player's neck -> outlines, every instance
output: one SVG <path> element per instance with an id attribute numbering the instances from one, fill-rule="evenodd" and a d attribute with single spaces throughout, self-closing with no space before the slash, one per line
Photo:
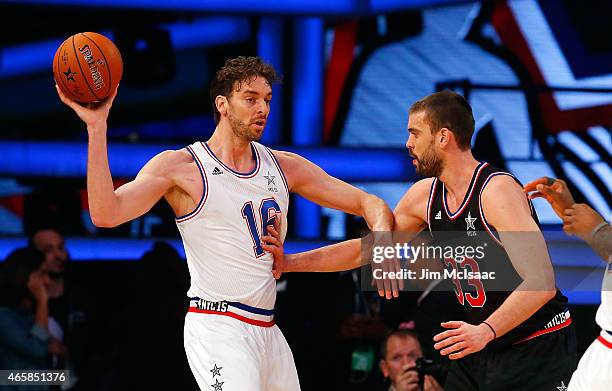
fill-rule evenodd
<path id="1" fill-rule="evenodd" d="M 207 142 L 208 147 L 210 148 L 217 158 L 221 160 L 225 165 L 239 172 L 247 172 L 253 169 L 254 159 L 250 141 L 236 136 L 231 130 L 223 129 L 217 128 L 211 137 Z"/>
<path id="2" fill-rule="evenodd" d="M 449 193 L 456 199 L 462 199 L 468 188 L 475 170 L 479 163 L 473 156 L 470 150 L 459 153 L 446 158 L 444 169 L 439 177 L 439 179 L 443 182 L 448 193 Z"/>

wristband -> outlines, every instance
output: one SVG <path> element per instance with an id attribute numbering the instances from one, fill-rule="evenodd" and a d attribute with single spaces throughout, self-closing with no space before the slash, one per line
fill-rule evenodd
<path id="1" fill-rule="evenodd" d="M 496 333 L 492 326 L 488 323 L 486 321 L 482 321 L 484 322 L 480 322 L 486 325 L 490 328 L 494 335 L 494 341 L 497 338 Z"/>
<path id="2" fill-rule="evenodd" d="M 590 239 L 593 240 L 596 234 L 602 229 L 609 224 L 605 221 L 604 221 L 599 224 L 592 230 L 590 235 Z"/>

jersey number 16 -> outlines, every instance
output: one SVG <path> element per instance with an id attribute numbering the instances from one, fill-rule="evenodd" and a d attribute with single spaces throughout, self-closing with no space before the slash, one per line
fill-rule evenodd
<path id="1" fill-rule="evenodd" d="M 267 226 L 273 226 L 277 214 L 281 213 L 280 205 L 272 198 L 266 198 L 261 200 L 259 208 L 260 225 L 257 224 L 255 213 L 252 201 L 249 201 L 244 204 L 241 212 L 251 236 L 254 244 L 253 248 L 256 258 L 258 258 L 264 255 L 264 251 L 261 245 L 261 236 L 267 234 Z"/>

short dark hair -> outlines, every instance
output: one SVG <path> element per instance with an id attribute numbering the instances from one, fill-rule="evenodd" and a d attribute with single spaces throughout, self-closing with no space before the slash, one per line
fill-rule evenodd
<path id="1" fill-rule="evenodd" d="M 28 235 L 28 247 L 36 248 L 34 241 L 35 236 L 40 232 L 43 231 L 53 231 L 63 237 L 62 233 L 59 229 L 54 226 L 50 225 L 39 225 L 41 226 L 37 226 L 33 229 L 29 230 Z"/>
<path id="2" fill-rule="evenodd" d="M 5 261 L 1 266 L 0 279 L 0 304 L 8 307 L 15 308 L 20 305 L 22 299 L 30 296 L 30 292 L 28 286 L 28 280 L 31 273 L 35 271 L 42 265 L 45 260 L 45 255 L 41 252 L 33 248 L 25 247 L 16 249 L 8 255 Z"/>
<path id="3" fill-rule="evenodd" d="M 380 349 L 381 359 L 386 361 L 387 347 L 388 341 L 393 337 L 397 337 L 401 339 L 414 338 L 418 342 L 420 347 L 421 345 L 420 340 L 416 332 L 412 330 L 408 329 L 397 329 L 399 330 L 394 330 L 388 333 L 385 337 L 381 343 Z"/>
<path id="4" fill-rule="evenodd" d="M 210 91 L 210 95 L 215 123 L 218 124 L 220 120 L 220 114 L 216 107 L 215 101 L 216 97 L 220 95 L 225 96 L 229 99 L 231 97 L 235 84 L 251 80 L 252 78 L 260 76 L 265 78 L 270 85 L 281 81 L 280 77 L 271 64 L 266 63 L 259 57 L 252 56 L 250 57 L 239 56 L 239 57 L 228 59 L 222 67 L 217 72 L 211 83 Z"/>
<path id="5" fill-rule="evenodd" d="M 409 113 L 425 112 L 425 120 L 431 128 L 432 134 L 443 128 L 447 128 L 452 131 L 456 138 L 458 146 L 462 151 L 470 148 L 475 125 L 471 106 L 463 96 L 455 92 L 449 90 L 446 90 L 429 95 L 423 98 L 414 103 L 410 108 Z"/>

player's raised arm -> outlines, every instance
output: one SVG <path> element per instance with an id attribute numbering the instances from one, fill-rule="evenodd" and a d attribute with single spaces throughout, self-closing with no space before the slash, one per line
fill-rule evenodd
<path id="1" fill-rule="evenodd" d="M 302 196 L 319 205 L 332 208 L 363 217 L 371 230 L 375 232 L 385 232 L 389 233 L 393 230 L 394 222 L 392 212 L 383 200 L 329 175 L 319 167 L 301 156 L 289 152 L 273 151 L 287 177 L 289 190 Z M 333 249 L 325 248 L 309 254 L 304 254 L 305 258 L 298 258 L 298 264 L 303 267 L 309 264 L 308 259 L 319 259 L 332 253 L 340 256 L 337 269 L 324 269 L 329 271 L 336 270 L 343 270 L 360 266 L 360 244 L 358 240 L 337 245 Z M 376 281 L 380 295 L 386 294 L 387 298 L 399 296 L 398 281 L 385 279 Z M 397 260 L 391 260 L 373 266 L 387 271 L 396 271 L 400 269 Z M 387 237 L 389 246 L 391 244 L 390 235 L 382 235 L 381 237 Z M 379 242 L 381 238 L 377 237 L 375 241 Z"/>
<path id="2" fill-rule="evenodd" d="M 483 208 L 487 221 L 497 229 L 502 243 L 512 264 L 523 281 L 508 297 L 502 305 L 486 321 L 494 328 L 497 338 L 513 329 L 527 319 L 552 298 L 556 292 L 554 274 L 545 241 L 542 233 L 531 215 L 530 207 L 521 188 L 513 178 L 505 175 L 501 175 L 493 178 L 483 192 L 482 201 Z"/>
<path id="3" fill-rule="evenodd" d="M 305 198 L 322 206 L 337 209 L 355 215 L 363 217 L 372 231 L 385 231 L 390 232 L 393 228 L 393 213 L 383 200 L 376 196 L 365 192 L 349 184 L 329 175 L 317 165 L 294 153 L 278 151 L 273 151 L 286 175 L 290 192 L 298 193 Z"/>
<path id="4" fill-rule="evenodd" d="M 283 254 L 280 236 L 275 229 L 269 228 L 270 235 L 264 237 L 271 245 L 265 245 L 266 251 L 272 252 L 276 260 L 282 257 L 286 258 L 284 272 L 330 272 L 354 269 L 367 264 L 361 254 L 361 243 L 359 239 L 354 239 L 308 251 L 294 254 Z M 426 227 L 425 214 L 428 193 L 433 179 L 422 180 L 414 184 L 403 196 L 394 211 L 395 221 L 394 230 L 403 232 L 402 238 L 405 239 L 405 235 L 411 233 L 415 235 Z"/>
<path id="5" fill-rule="evenodd" d="M 96 226 L 105 227 L 113 227 L 135 218 L 147 212 L 173 185 L 169 174 L 184 154 L 178 151 L 168 151 L 160 154 L 153 158 L 143 167 L 134 180 L 115 190 L 108 162 L 107 143 L 107 119 L 117 92 L 113 92 L 107 99 L 96 105 L 83 106 L 69 98 L 56 86 L 60 99 L 73 110 L 87 126 L 88 138 L 87 184 L 89 208 L 92 221 Z"/>

